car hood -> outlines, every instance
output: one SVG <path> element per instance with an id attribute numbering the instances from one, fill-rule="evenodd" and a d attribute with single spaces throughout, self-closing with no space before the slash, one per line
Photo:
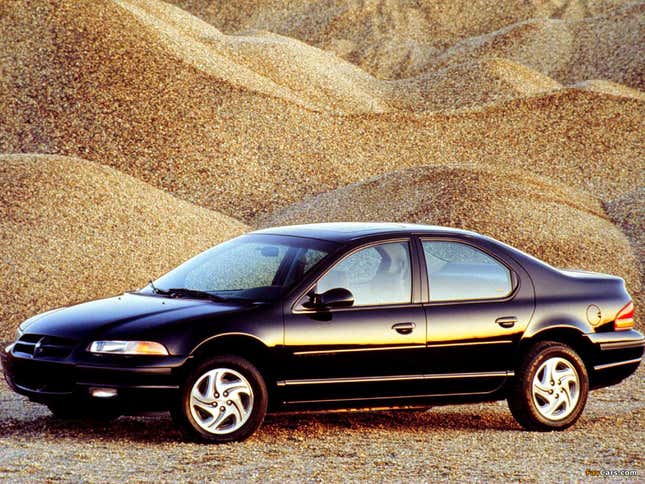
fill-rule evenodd
<path id="1" fill-rule="evenodd" d="M 243 307 L 236 303 L 218 303 L 208 300 L 181 298 L 172 298 L 136 293 L 126 293 L 118 296 L 83 303 L 50 311 L 34 317 L 22 324 L 21 329 L 27 333 L 61 337 L 77 340 L 83 340 L 121 329 L 126 329 L 133 334 L 144 333 L 146 329 L 157 328 L 178 321 L 240 310 Z"/>

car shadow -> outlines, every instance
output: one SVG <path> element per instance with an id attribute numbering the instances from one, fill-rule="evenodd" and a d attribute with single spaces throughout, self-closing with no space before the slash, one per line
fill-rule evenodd
<path id="1" fill-rule="evenodd" d="M 477 411 L 469 412 L 465 406 L 461 410 L 449 411 L 444 410 L 438 411 L 433 409 L 427 410 L 369 411 L 336 412 L 324 413 L 298 413 L 276 414 L 267 416 L 264 426 L 269 427 L 293 429 L 306 428 L 313 425 L 323 426 L 332 429 L 372 430 L 376 429 L 407 430 L 413 432 L 421 430 L 429 431 L 460 430 L 520 430 L 520 427 L 509 414 L 497 411 L 487 411 L 482 413 Z"/>
<path id="2" fill-rule="evenodd" d="M 257 435 L 258 439 L 269 438 L 273 440 L 282 436 L 287 439 L 291 433 L 298 432 L 300 437 L 319 435 L 321 431 L 340 431 L 349 430 L 356 432 L 379 430 L 416 433 L 421 431 L 432 432 L 451 430 L 481 431 L 486 430 L 515 431 L 521 430 L 510 415 L 506 415 L 502 412 L 452 411 L 398 410 L 400 411 L 369 411 L 349 412 L 269 414 Z M 30 420 L 4 419 L 0 421 L 0 437 L 23 437 L 27 438 L 45 436 L 58 439 L 124 441 L 157 443 L 178 442 L 182 437 L 167 413 L 154 416 L 140 417 L 122 417 L 109 422 L 76 420 L 60 420 L 50 416 L 41 416 Z"/>
<path id="3" fill-rule="evenodd" d="M 110 421 L 76 420 L 60 420 L 50 416 L 43 416 L 28 420 L 7 419 L 0 422 L 0 437 L 30 437 L 45 436 L 59 440 L 71 438 L 75 440 L 91 440 L 98 439 L 110 441 L 128 440 L 155 443 L 161 443 L 180 440 L 182 435 L 175 427 L 169 416 L 151 417 L 123 417 Z"/>

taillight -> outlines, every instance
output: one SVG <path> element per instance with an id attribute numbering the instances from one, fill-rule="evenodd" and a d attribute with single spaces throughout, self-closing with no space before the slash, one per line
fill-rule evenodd
<path id="1" fill-rule="evenodd" d="M 621 309 L 618 313 L 615 319 L 614 324 L 614 330 L 618 331 L 621 330 L 626 330 L 632 328 L 634 325 L 634 305 L 632 301 L 631 301 Z"/>

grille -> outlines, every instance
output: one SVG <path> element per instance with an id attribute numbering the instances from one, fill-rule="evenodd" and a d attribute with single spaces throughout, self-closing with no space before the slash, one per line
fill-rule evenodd
<path id="1" fill-rule="evenodd" d="M 16 386 L 36 392 L 45 393 L 71 393 L 74 389 L 74 370 L 66 364 L 34 359 L 23 359 L 25 360 L 16 361 L 12 369 L 11 379 Z"/>
<path id="2" fill-rule="evenodd" d="M 26 354 L 35 358 L 65 358 L 70 355 L 77 342 L 73 340 L 63 338 L 41 335 L 25 334 L 15 343 L 13 351 L 19 353 Z"/>

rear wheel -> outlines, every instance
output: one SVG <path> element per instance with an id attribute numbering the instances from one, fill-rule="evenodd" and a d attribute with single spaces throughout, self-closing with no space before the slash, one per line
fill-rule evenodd
<path id="1" fill-rule="evenodd" d="M 268 402 L 268 394 L 263 377 L 254 365 L 245 359 L 234 355 L 226 355 L 212 358 L 198 365 L 188 376 L 182 388 L 179 399 L 172 411 L 173 418 L 187 437 L 192 440 L 216 443 L 221 443 L 244 440 L 252 435 L 261 425 L 266 414 Z"/>
<path id="2" fill-rule="evenodd" d="M 582 413 L 587 399 L 589 388 L 588 375 L 584 364 L 579 356 L 571 347 L 557 342 L 545 341 L 535 345 L 523 359 L 508 397 L 509 408 L 517 421 L 526 429 L 539 431 L 562 430 L 574 424 Z"/>

